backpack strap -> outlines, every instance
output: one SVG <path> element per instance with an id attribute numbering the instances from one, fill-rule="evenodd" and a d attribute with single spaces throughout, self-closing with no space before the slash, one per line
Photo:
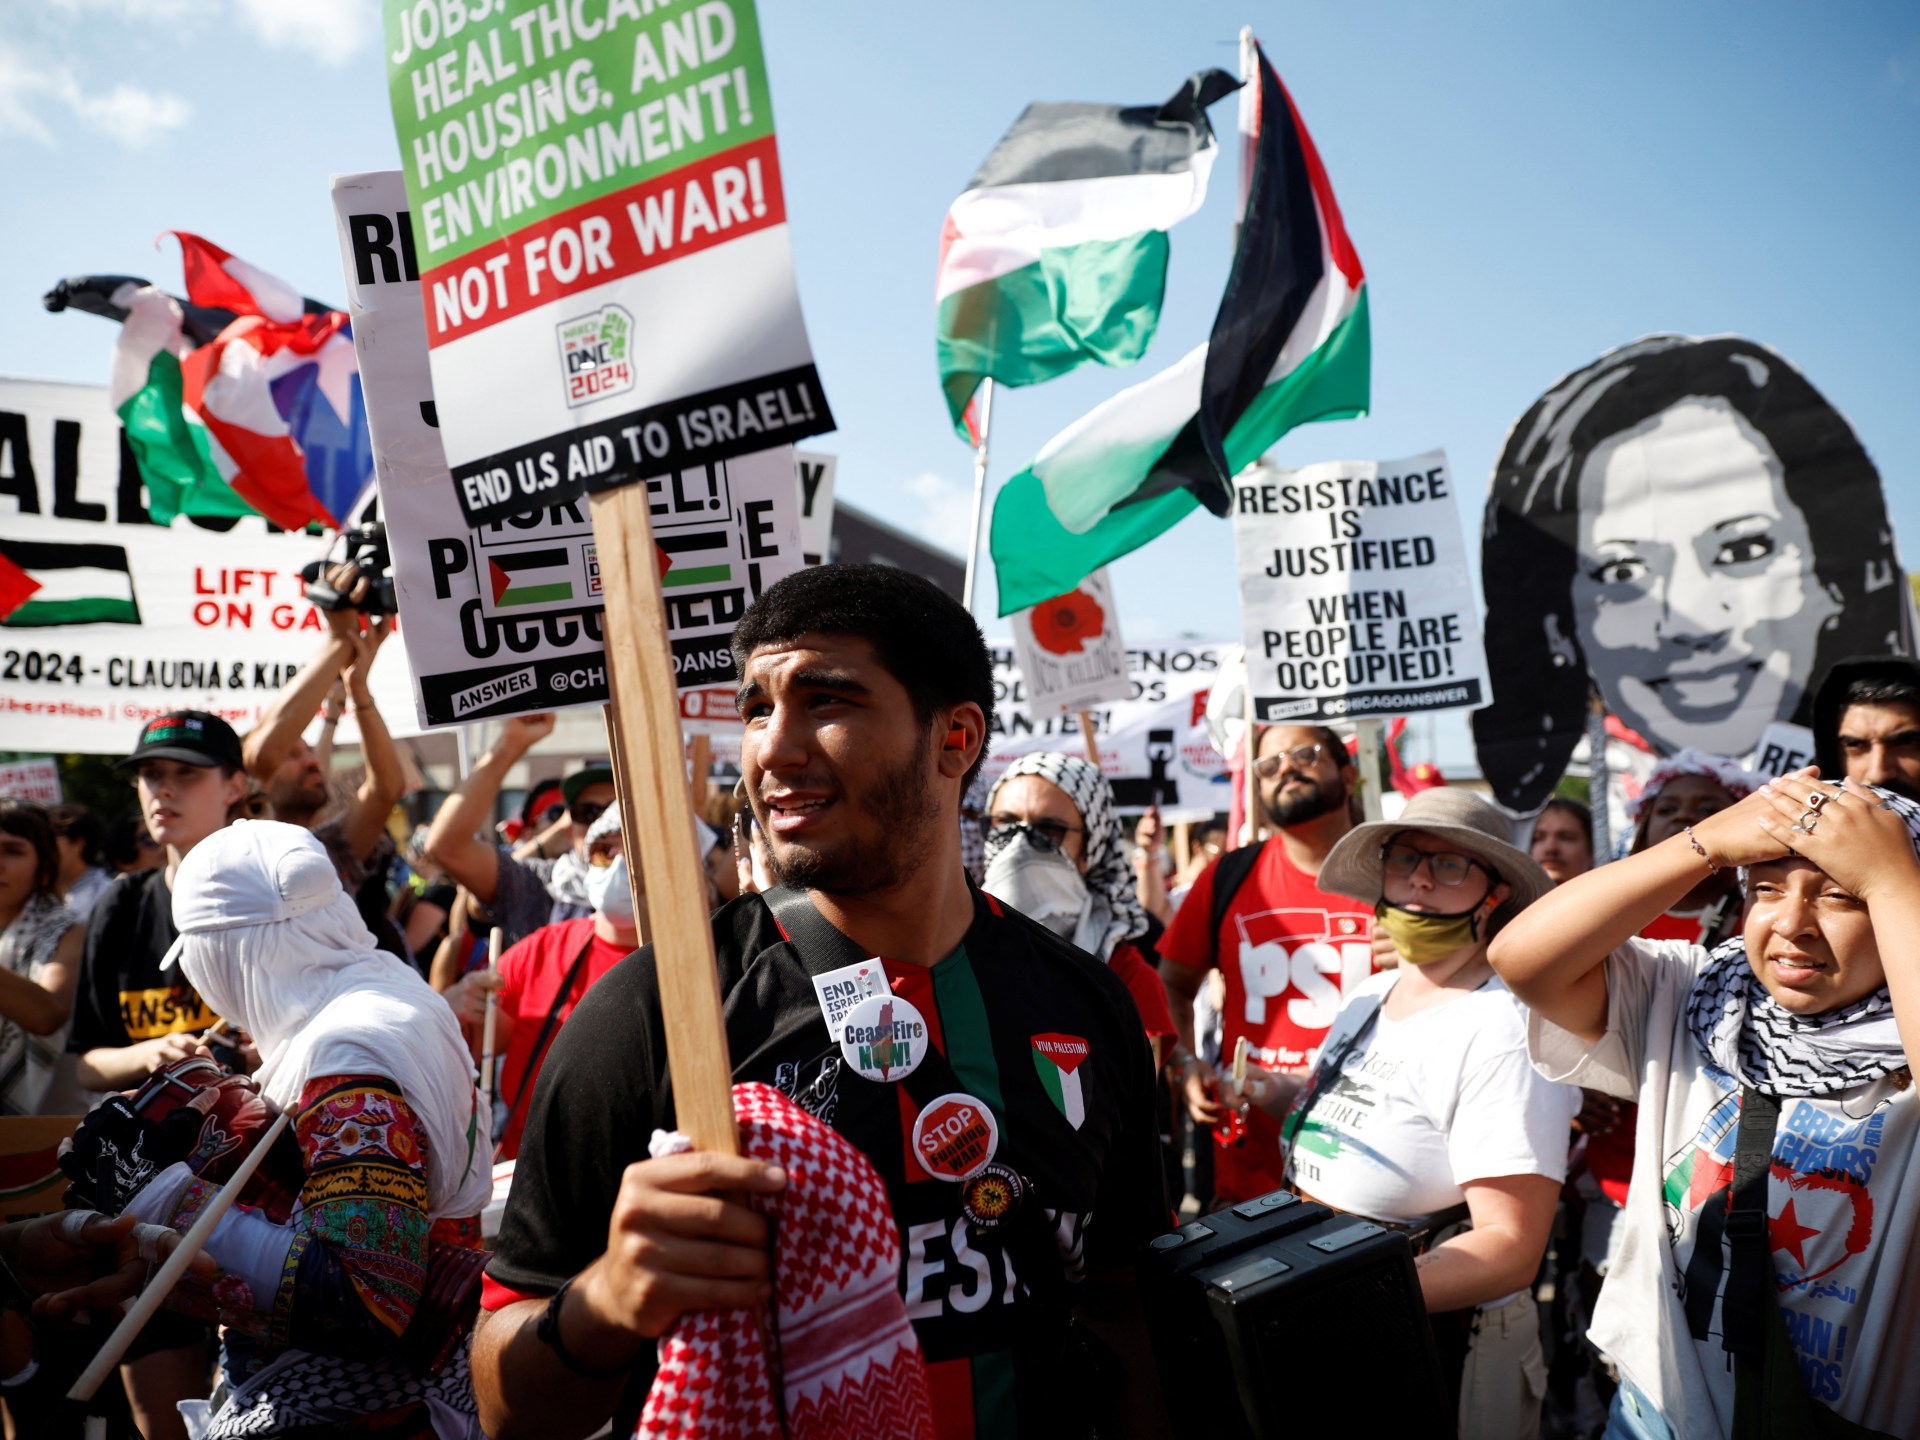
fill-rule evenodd
<path id="1" fill-rule="evenodd" d="M 1768 1175 L 1780 1107 L 1778 1098 L 1746 1086 L 1742 1094 L 1725 1232 L 1729 1246 L 1729 1262 L 1720 1315 L 1724 1349 L 1732 1354 L 1758 1356 L 1764 1352 L 1768 1327 L 1776 1311 L 1767 1210 Z"/>
<path id="2" fill-rule="evenodd" d="M 1219 964 L 1219 935 L 1232 901 L 1251 873 L 1267 842 L 1257 842 L 1225 852 L 1215 864 L 1212 885 L 1212 906 L 1208 933 L 1213 950 L 1214 964 Z"/>

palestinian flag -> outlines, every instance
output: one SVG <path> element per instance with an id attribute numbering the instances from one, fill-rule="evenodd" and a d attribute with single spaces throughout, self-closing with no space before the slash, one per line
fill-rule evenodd
<path id="1" fill-rule="evenodd" d="M 1048 1096 L 1070 1125 L 1077 1130 L 1083 1125 L 1086 1115 L 1085 1099 L 1078 1068 L 1091 1052 L 1088 1042 L 1081 1037 L 1049 1033 L 1031 1036 L 1031 1042 L 1035 1069 Z"/>
<path id="2" fill-rule="evenodd" d="M 126 548 L 108 544 L 20 541 L 0 539 L 0 625 L 15 629 L 105 623 L 141 624 Z"/>
<path id="3" fill-rule="evenodd" d="M 1241 90 L 1246 203 L 1234 264 L 1208 342 L 1160 374 L 1115 396 L 1056 437 L 997 496 L 990 533 L 1003 617 L 1071 589 L 1088 573 L 1162 534 L 1200 504 L 1222 517 L 1229 513 L 1231 479 L 1297 424 L 1364 414 L 1370 402 L 1370 346 L 1364 275 L 1314 144 L 1276 73 L 1254 44 L 1257 81 Z"/>
<path id="4" fill-rule="evenodd" d="M 115 347 L 110 394 L 147 487 L 149 516 L 163 526 L 181 514 L 200 516 L 242 516 L 257 513 L 223 480 L 205 424 L 185 409 L 180 357 L 191 348 L 183 335 L 184 310 L 174 298 L 152 286 L 141 286 L 122 297 L 126 313 Z"/>
<path id="5" fill-rule="evenodd" d="M 699 585 L 728 583 L 732 577 L 730 558 L 730 533 L 724 529 L 679 535 L 669 534 L 656 540 L 663 562 L 661 581 L 663 589 Z"/>
<path id="6" fill-rule="evenodd" d="M 945 218 L 936 293 L 936 352 L 943 390 L 954 425 L 965 435 L 964 414 L 983 377 L 1018 387 L 1055 378 L 1090 360 L 1109 365 L 1131 364 L 1145 352 L 1157 326 L 1164 290 L 1168 228 L 1201 207 L 1216 150 L 1205 107 L 1238 87 L 1224 71 L 1208 70 L 1192 77 L 1161 107 L 1039 102 L 1029 106 L 982 164 Z"/>
<path id="7" fill-rule="evenodd" d="M 488 556 L 488 572 L 494 606 L 503 607 L 572 601 L 575 597 L 570 554 L 563 546 Z"/>

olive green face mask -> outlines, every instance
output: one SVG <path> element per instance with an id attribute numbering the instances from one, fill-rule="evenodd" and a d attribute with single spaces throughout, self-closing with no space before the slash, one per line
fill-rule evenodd
<path id="1" fill-rule="evenodd" d="M 1448 915 L 1413 912 L 1393 905 L 1383 899 L 1377 904 L 1375 914 L 1403 960 L 1417 966 L 1433 962 L 1477 942 L 1478 906 L 1466 912 Z"/>

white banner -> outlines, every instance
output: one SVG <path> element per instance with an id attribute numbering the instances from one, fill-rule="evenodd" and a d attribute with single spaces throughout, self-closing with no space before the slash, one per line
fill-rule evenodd
<path id="1" fill-rule="evenodd" d="M 1437 450 L 1398 462 L 1332 462 L 1289 471 L 1256 466 L 1236 479 L 1234 524 L 1244 630 L 1257 717 L 1263 723 L 1330 720 L 1481 707 L 1492 699 L 1462 529 L 1444 454 Z"/>
<path id="2" fill-rule="evenodd" d="M 57 763 L 51 758 L 38 758 L 0 764 L 0 796 L 48 807 L 60 804 L 63 798 Z"/>
<path id="3" fill-rule="evenodd" d="M 421 723 L 430 726 L 607 701 L 600 581 L 588 505 L 584 497 L 474 528 L 466 523 L 452 489 L 438 428 L 419 282 L 410 270 L 404 188 L 399 171 L 334 177 L 335 210 L 378 477 L 409 654 L 419 678 L 417 702 Z M 649 481 L 656 541 L 672 563 L 662 580 L 677 673 L 683 690 L 732 681 L 727 639 L 744 608 L 767 585 L 801 567 L 797 474 L 791 451 L 783 447 Z"/>
<path id="4" fill-rule="evenodd" d="M 325 637 L 324 615 L 304 599 L 300 567 L 321 557 L 327 542 L 313 536 L 272 532 L 259 516 L 241 517 L 223 532 L 184 516 L 164 528 L 147 520 L 137 469 L 121 447 L 120 426 L 104 386 L 0 380 L 0 576 L 23 571 L 38 587 L 0 623 L 0 731 L 8 748 L 63 753 L 126 753 L 146 720 L 183 707 L 210 710 L 244 733 Z M 410 716 L 410 679 L 400 644 L 383 645 L 370 680 L 375 700 L 396 735 L 420 733 Z M 349 745 L 358 739 L 349 716 L 338 738 Z"/>
<path id="5" fill-rule="evenodd" d="M 1098 704 L 1131 699 L 1133 694 L 1126 644 L 1122 638 L 1108 570 L 1103 567 L 1084 578 L 1075 589 L 1009 617 L 1017 663 L 1025 683 L 1028 704 L 1035 714 L 1074 713 Z"/>

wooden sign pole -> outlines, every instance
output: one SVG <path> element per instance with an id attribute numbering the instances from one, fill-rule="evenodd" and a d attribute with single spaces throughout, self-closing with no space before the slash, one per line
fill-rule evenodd
<path id="1" fill-rule="evenodd" d="M 638 859 L 645 887 L 678 1128 L 699 1150 L 739 1153 L 731 1100 L 731 1069 L 708 912 L 706 875 L 695 845 L 690 791 L 686 783 L 680 712 L 649 512 L 649 489 L 643 482 L 591 495 L 590 507 L 605 597 L 605 639 L 626 853 Z"/>
<path id="2" fill-rule="evenodd" d="M 695 816 L 704 819 L 705 806 L 711 767 L 711 738 L 704 733 L 693 737 L 690 747 L 690 773 L 689 782 L 690 794 Z"/>
<path id="3" fill-rule="evenodd" d="M 1078 710 L 1078 721 L 1088 760 L 1097 770 L 1101 765 L 1101 758 L 1097 744 L 1094 725 L 1090 712 L 1085 708 Z"/>

